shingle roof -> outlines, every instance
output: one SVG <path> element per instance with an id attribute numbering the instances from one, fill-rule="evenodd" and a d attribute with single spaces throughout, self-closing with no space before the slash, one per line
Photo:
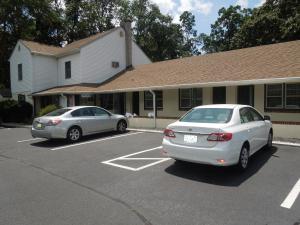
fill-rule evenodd
<path id="1" fill-rule="evenodd" d="M 147 64 L 138 66 L 130 71 L 127 71 L 120 75 L 116 76 L 108 81 L 91 88 L 84 88 L 74 85 L 66 89 L 63 87 L 55 88 L 39 93 L 40 94 L 69 93 L 92 92 L 105 92 L 145 90 L 153 89 L 172 88 L 188 86 L 199 86 L 209 84 L 219 86 L 231 84 L 235 82 L 254 83 L 258 81 L 264 82 L 279 78 L 292 78 L 300 81 L 300 40 L 288 42 L 242 49 L 190 57 Z"/>
<path id="2" fill-rule="evenodd" d="M 71 53 L 76 50 L 78 50 L 82 47 L 96 40 L 109 34 L 117 29 L 119 29 L 119 27 L 117 27 L 104 32 L 98 33 L 89 37 L 75 41 L 69 44 L 64 47 L 58 47 L 44 44 L 32 41 L 22 40 L 21 41 L 32 53 L 45 54 L 43 55 L 58 56 L 56 57 L 63 55 L 70 53 Z"/>

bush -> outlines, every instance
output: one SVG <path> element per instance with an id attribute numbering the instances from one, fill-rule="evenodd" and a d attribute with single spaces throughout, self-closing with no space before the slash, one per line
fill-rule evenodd
<path id="1" fill-rule="evenodd" d="M 38 116 L 42 116 L 51 112 L 55 110 L 61 108 L 53 104 L 52 104 L 50 105 L 49 105 L 43 108 L 39 111 Z"/>
<path id="2" fill-rule="evenodd" d="M 0 102 L 0 120 L 2 120 L 4 122 L 27 122 L 32 118 L 33 108 L 31 104 L 27 102 L 23 102 L 19 103 L 17 101 L 13 100 L 7 100 Z"/>

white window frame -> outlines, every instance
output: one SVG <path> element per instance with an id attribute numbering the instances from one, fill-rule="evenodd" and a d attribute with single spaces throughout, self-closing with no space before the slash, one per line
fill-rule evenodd
<path id="1" fill-rule="evenodd" d="M 299 84 L 300 86 L 300 83 L 286 83 L 285 86 L 285 94 L 284 98 L 285 102 L 285 108 L 288 109 L 300 109 L 300 107 L 295 108 L 291 107 L 290 108 L 287 104 L 287 96 L 288 98 L 287 93 L 287 86 L 290 84 Z M 288 97 L 292 97 L 294 96 L 290 96 Z M 296 96 L 298 96 L 297 94 Z"/>
<path id="2" fill-rule="evenodd" d="M 268 87 L 272 85 L 278 85 L 280 84 L 266 84 L 266 97 L 265 95 L 266 104 L 265 108 L 268 109 L 283 109 L 284 105 L 283 103 L 284 97 L 284 92 L 283 87 L 284 89 L 284 84 L 282 83 L 281 85 L 280 83 L 281 87 L 281 96 L 268 96 Z M 281 106 L 275 107 L 269 107 L 268 104 L 268 97 L 281 97 L 282 101 L 281 99 Z"/>

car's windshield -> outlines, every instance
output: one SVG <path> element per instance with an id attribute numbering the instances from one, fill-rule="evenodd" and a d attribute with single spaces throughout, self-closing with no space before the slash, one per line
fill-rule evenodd
<path id="1" fill-rule="evenodd" d="M 44 116 L 60 116 L 67 112 L 71 110 L 72 109 L 64 108 L 62 109 L 58 109 L 47 114 Z"/>
<path id="2" fill-rule="evenodd" d="M 232 114 L 233 109 L 223 108 L 196 108 L 187 113 L 187 114 L 180 119 L 180 121 L 185 122 L 205 123 L 226 123 L 230 121 Z"/>

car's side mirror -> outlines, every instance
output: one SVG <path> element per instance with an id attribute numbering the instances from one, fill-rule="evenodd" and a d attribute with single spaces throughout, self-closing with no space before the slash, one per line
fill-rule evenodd
<path id="1" fill-rule="evenodd" d="M 271 120 L 270 116 L 266 115 L 264 116 L 264 120 L 266 120 L 270 121 Z"/>

